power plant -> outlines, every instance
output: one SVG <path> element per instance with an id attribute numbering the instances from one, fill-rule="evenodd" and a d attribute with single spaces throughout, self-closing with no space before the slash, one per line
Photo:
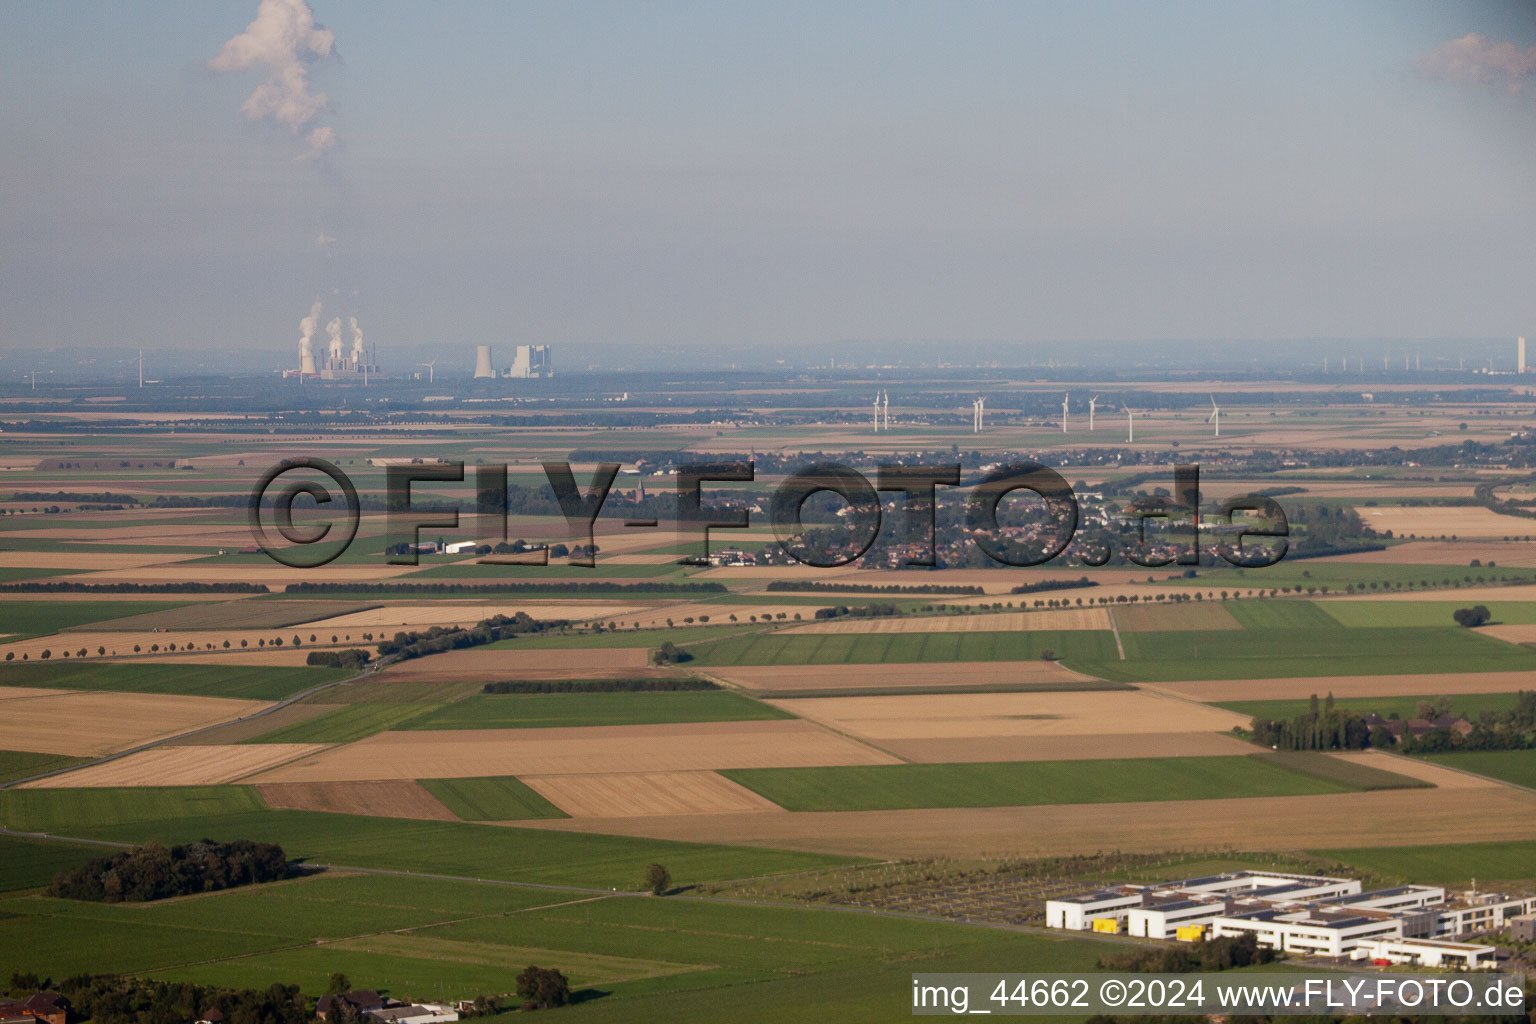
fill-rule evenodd
<path id="1" fill-rule="evenodd" d="M 312 377 L 332 381 L 359 380 L 364 383 L 379 375 L 375 357 L 371 359 L 364 345 L 363 335 L 355 315 L 347 318 L 351 346 L 345 346 L 342 337 L 343 327 L 341 317 L 333 317 L 325 326 L 328 342 L 324 361 L 318 360 L 314 350 L 315 334 L 322 309 L 321 303 L 317 301 L 312 304 L 309 314 L 300 320 L 299 363 L 297 370 L 286 371 L 284 376 Z"/>
<path id="2" fill-rule="evenodd" d="M 551 347 L 547 345 L 518 345 L 515 350 L 514 359 L 508 376 L 514 378 L 544 378 L 553 376 L 553 371 Z"/>
<path id="3" fill-rule="evenodd" d="M 505 373 L 498 374 L 493 365 L 490 346 L 482 345 L 476 347 L 475 379 L 494 379 L 498 377 L 525 379 L 549 378 L 554 375 L 551 345 L 519 345 L 515 347 L 512 365 Z"/>

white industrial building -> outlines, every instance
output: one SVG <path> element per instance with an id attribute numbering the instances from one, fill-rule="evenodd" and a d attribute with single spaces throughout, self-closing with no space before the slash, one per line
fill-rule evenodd
<path id="1" fill-rule="evenodd" d="M 1046 902 L 1048 927 L 1119 934 L 1149 938 L 1195 940 L 1253 933 L 1260 944 L 1278 950 L 1323 956 L 1379 959 L 1436 966 L 1483 967 L 1493 955 L 1493 947 L 1452 941 L 1457 936 L 1501 928 L 1514 918 L 1536 911 L 1536 894 L 1463 892 L 1450 899 L 1443 887 L 1408 885 L 1363 893 L 1359 880 L 1273 872 L 1241 871 L 1149 885 L 1125 885 Z"/>
<path id="2" fill-rule="evenodd" d="M 543 378 L 553 376 L 553 368 L 551 347 L 547 345 L 519 345 L 515 347 L 514 359 L 508 376 L 514 378 Z"/>

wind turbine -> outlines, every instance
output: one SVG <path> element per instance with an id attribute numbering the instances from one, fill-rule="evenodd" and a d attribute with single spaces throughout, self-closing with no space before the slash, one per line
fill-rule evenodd
<path id="1" fill-rule="evenodd" d="M 1219 415 L 1220 409 L 1215 400 L 1213 395 L 1211 395 L 1211 400 L 1213 411 L 1207 421 L 1208 424 L 1213 424 L 1215 429 L 1214 436 L 1220 438 Z"/>
<path id="2" fill-rule="evenodd" d="M 1089 429 L 1091 433 L 1094 429 L 1095 408 L 1098 396 L 1095 395 L 1089 399 Z"/>
<path id="3" fill-rule="evenodd" d="M 429 368 L 429 383 L 435 383 L 435 372 L 433 368 L 435 367 L 435 360 L 430 362 L 423 362 L 416 364 L 419 366 L 423 366 Z"/>
<path id="4" fill-rule="evenodd" d="M 876 433 L 880 430 L 880 411 L 881 407 L 880 394 L 878 391 L 874 397 L 873 406 L 873 426 Z"/>
<path id="5" fill-rule="evenodd" d="M 1122 405 L 1127 414 L 1128 424 L 1128 432 L 1127 443 L 1134 443 L 1134 410 L 1127 404 Z"/>
<path id="6" fill-rule="evenodd" d="M 887 431 L 889 430 L 889 418 L 888 408 L 889 404 L 888 391 L 882 389 L 881 415 L 883 428 Z"/>
<path id="7" fill-rule="evenodd" d="M 1064 394 L 1062 405 L 1062 431 L 1064 434 L 1068 432 L 1068 423 L 1069 393 Z"/>

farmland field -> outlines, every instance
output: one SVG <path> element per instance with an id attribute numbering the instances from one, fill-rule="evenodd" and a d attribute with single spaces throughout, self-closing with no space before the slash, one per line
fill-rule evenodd
<path id="1" fill-rule="evenodd" d="M 788 712 L 729 691 L 666 691 L 640 692 L 478 695 L 423 713 L 391 728 L 412 730 L 533 728 L 760 720 L 793 717 Z"/>
<path id="2" fill-rule="evenodd" d="M 1536 884 L 1536 842 L 1468 842 L 1443 845 L 1332 849 L 1316 851 L 1321 855 L 1388 876 L 1423 884 L 1442 884 L 1467 885 L 1475 878 L 1479 885 L 1496 882 Z"/>
<path id="3" fill-rule="evenodd" d="M 1404 719 L 1416 717 L 1418 703 L 1435 698 L 1428 696 L 1335 697 L 1334 707 L 1364 714 L 1373 712 L 1387 718 L 1395 716 Z M 1275 720 L 1286 720 L 1309 712 L 1311 700 L 1220 701 L 1219 706 L 1246 716 Z M 1506 710 L 1514 706 L 1515 694 L 1505 693 L 1449 694 L 1453 714 L 1475 722 L 1482 711 Z M 1319 680 L 1320 698 L 1327 697 L 1326 680 Z"/>
<path id="4" fill-rule="evenodd" d="M 1107 631 L 969 632 L 856 635 L 808 635 L 773 633 L 717 644 L 686 644 L 685 648 L 693 657 L 688 666 L 715 667 L 746 665 L 813 665 L 921 662 L 1027 661 L 1040 659 L 1043 652 L 1051 650 L 1071 667 L 1082 661 L 1096 663 L 1116 657 L 1113 635 Z"/>
<path id="5" fill-rule="evenodd" d="M 65 628 L 135 616 L 150 610 L 168 611 L 187 606 L 187 602 L 170 600 L 151 603 L 140 601 L 118 600 L 42 601 L 18 600 L 0 600 L 0 622 L 5 623 L 5 632 L 21 636 L 34 636 L 56 632 Z"/>
<path id="6" fill-rule="evenodd" d="M 720 773 L 791 811 L 844 811 L 939 807 L 995 807 L 1153 800 L 1187 800 L 1348 792 L 1354 788 L 1341 782 L 1310 776 L 1251 757 L 1221 757 L 927 765 L 923 764 L 830 768 L 796 768 L 725 771 Z"/>
<path id="7" fill-rule="evenodd" d="M 0 836 L 0 893 L 43 886 L 50 882 L 58 872 L 76 867 L 85 862 L 110 852 L 107 848 L 6 836 Z M 0 919 L 6 916 L 0 903 Z"/>
<path id="8" fill-rule="evenodd" d="M 8 665 L 0 668 L 0 686 L 19 686 L 92 691 L 226 697 L 250 700 L 281 700 L 305 689 L 347 677 L 350 673 L 341 670 L 313 667 L 278 666 L 55 663 L 51 664 Z"/>
<path id="9" fill-rule="evenodd" d="M 542 796 L 514 777 L 484 777 L 474 778 L 422 780 L 421 785 L 463 821 L 509 821 L 544 818 L 556 818 L 567 816 Z"/>
<path id="10" fill-rule="evenodd" d="M 1536 601 L 1481 601 L 1474 595 L 1464 600 L 1378 601 L 1351 600 L 1327 602 L 1321 606 L 1329 615 L 1345 626 L 1442 627 L 1453 624 L 1453 613 L 1458 609 L 1484 603 L 1493 615 L 1489 624 L 1536 625 Z"/>
<path id="11" fill-rule="evenodd" d="M 1536 789 L 1536 750 L 1515 750 L 1511 751 L 1490 751 L 1462 752 L 1426 755 L 1429 761 L 1503 780 L 1529 788 Z"/>
<path id="12" fill-rule="evenodd" d="M 82 763 L 84 759 L 54 754 L 46 754 L 18 751 L 0 750 L 0 782 L 5 782 Z"/>
<path id="13" fill-rule="evenodd" d="M 424 709 L 432 706 L 407 703 L 353 703 L 340 706 L 325 714 L 281 726 L 246 741 L 257 744 L 279 744 L 300 743 L 329 744 L 350 743 L 402 725 L 406 722 L 424 713 Z"/>

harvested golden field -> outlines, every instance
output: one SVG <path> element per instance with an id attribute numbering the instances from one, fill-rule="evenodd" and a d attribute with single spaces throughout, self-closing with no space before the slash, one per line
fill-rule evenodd
<path id="1" fill-rule="evenodd" d="M 113 788 L 143 786 L 195 786 L 225 784 L 324 748 L 318 744 L 209 745 L 167 746 L 138 752 L 110 761 L 33 782 L 22 788 Z"/>
<path id="2" fill-rule="evenodd" d="M 121 656 L 115 660 L 168 664 L 215 664 L 236 665 L 305 666 L 311 645 L 298 649 L 286 647 L 280 649 L 246 650 L 238 649 L 185 653 L 180 650 L 170 654 L 132 655 Z M 368 643 L 353 646 L 372 647 Z"/>
<path id="3" fill-rule="evenodd" d="M 767 811 L 784 813 L 776 804 L 710 770 L 687 772 L 643 772 L 637 773 L 528 776 L 521 780 L 572 817 L 614 817 Z"/>
<path id="4" fill-rule="evenodd" d="M 1390 530 L 1397 536 L 1475 538 L 1536 537 L 1536 519 L 1502 515 L 1482 507 L 1362 507 L 1354 509 L 1365 523 L 1379 532 Z"/>
<path id="5" fill-rule="evenodd" d="M 1241 625 L 1221 603 L 1193 602 L 1174 606 L 1144 605 L 1118 606 L 1110 610 L 1115 623 L 1121 630 L 1133 632 L 1190 631 L 1241 629 Z"/>
<path id="6" fill-rule="evenodd" d="M 1366 551 L 1317 559 L 1316 564 L 1347 563 L 1445 565 L 1466 568 L 1474 559 L 1486 566 L 1495 562 L 1498 567 L 1536 567 L 1536 545 L 1529 542 L 1504 542 L 1500 540 L 1464 540 L 1460 541 L 1411 541 L 1376 551 Z"/>
<path id="7" fill-rule="evenodd" d="M 313 633 L 317 640 L 311 641 L 312 630 L 306 626 L 259 630 L 195 630 L 185 629 L 165 630 L 107 631 L 94 624 L 75 630 L 8 642 L 3 646 L 7 653 L 14 652 L 19 660 L 24 652 L 32 660 L 38 660 L 44 650 L 51 652 L 54 659 L 69 651 L 71 659 L 94 660 L 104 657 L 127 657 L 162 654 L 173 658 L 177 655 L 197 653 L 222 656 L 239 652 L 259 654 L 272 647 L 279 651 L 291 647 L 293 636 L 300 636 L 299 650 L 306 655 L 309 648 L 339 646 L 368 647 L 359 633 L 353 633 L 350 640 L 338 634 L 337 644 L 331 644 L 330 633 Z M 77 654 L 82 648 L 88 652 L 84 657 Z"/>
<path id="8" fill-rule="evenodd" d="M 456 650 L 402 663 L 384 670 L 378 675 L 379 681 L 503 680 L 540 672 L 610 675 L 648 668 L 648 648 L 574 649 L 504 650 Z"/>
<path id="9" fill-rule="evenodd" d="M 892 740 L 940 740 L 969 741 L 984 737 L 1079 737 L 1085 743 L 1104 735 L 1206 732 L 1225 732 L 1248 721 L 1243 715 L 1147 691 L 1088 691 L 1084 692 L 963 693 L 772 700 L 768 703 L 803 718 L 882 745 Z"/>
<path id="10" fill-rule="evenodd" d="M 472 626 L 479 621 L 499 615 L 511 616 L 521 612 L 540 620 L 566 619 L 581 621 L 627 614 L 635 609 L 636 605 L 593 602 L 528 602 L 506 601 L 494 604 L 457 604 L 445 602 L 389 605 L 312 620 L 297 628 L 327 632 L 339 629 L 397 630 L 442 625 Z"/>
<path id="11" fill-rule="evenodd" d="M 0 701 L 14 700 L 28 698 L 56 696 L 67 691 L 62 691 L 57 689 L 20 686 L 2 686 L 0 690 Z"/>
<path id="12" fill-rule="evenodd" d="M 1536 643 L 1536 624 L 1513 624 L 1509 625 L 1494 625 L 1479 627 L 1477 631 L 1510 643 L 1517 644 Z"/>
<path id="13" fill-rule="evenodd" d="M 4 700 L 6 749 L 80 756 L 98 756 L 237 718 L 267 706 L 266 702 L 223 698 L 81 691 L 54 691 L 44 694 Z"/>
<path id="14" fill-rule="evenodd" d="M 920 763 L 946 763 L 1090 760 L 1149 757 L 1192 757 L 1252 754 L 1256 748 L 1230 734 L 1203 732 L 1124 733 L 1088 735 L 981 736 L 969 738 L 906 739 L 880 740 L 878 745 L 901 758 Z"/>
<path id="15" fill-rule="evenodd" d="M 460 820 L 415 780 L 380 780 L 342 783 L 271 783 L 259 785 L 258 792 L 271 808 L 425 820 L 454 821 Z"/>
<path id="16" fill-rule="evenodd" d="M 962 688 L 993 684 L 1016 683 L 1041 684 L 1090 681 L 1092 677 L 1077 673 L 1057 662 L 1033 661 L 973 662 L 778 666 L 737 666 L 709 668 L 708 673 L 711 677 L 748 690 L 770 692 L 786 692 L 812 690 L 856 690 L 878 688 Z"/>
<path id="17" fill-rule="evenodd" d="M 285 765 L 261 778 L 263 782 L 343 781 L 409 778 L 445 778 L 512 775 L 617 774 L 757 767 L 782 767 L 895 763 L 894 758 L 806 722 L 787 720 L 531 729 L 386 732 Z"/>
<path id="18" fill-rule="evenodd" d="M 1443 675 L 1430 674 L 1314 677 L 1267 679 L 1216 680 L 1137 684 L 1142 691 L 1164 693 L 1193 700 L 1212 702 L 1306 699 L 1315 694 L 1323 696 L 1331 692 L 1335 697 L 1367 697 L 1409 695 L 1437 696 L 1470 693 L 1514 692 L 1532 687 L 1532 676 L 1529 672 L 1507 671 Z"/>
<path id="19" fill-rule="evenodd" d="M 844 618 L 820 621 L 789 629 L 789 633 L 843 634 L 875 634 L 953 632 L 1008 632 L 1036 630 L 1091 631 L 1111 629 L 1108 614 L 1103 608 L 1080 608 L 1076 609 L 1046 609 L 1037 611 L 928 616 L 899 616 Z"/>
<path id="20" fill-rule="evenodd" d="M 1041 857 L 1118 850 L 1202 851 L 1228 849 L 1301 850 L 1347 846 L 1387 846 L 1466 842 L 1472 821 L 1478 841 L 1536 840 L 1536 795 L 1506 787 L 1480 789 L 1382 791 L 1311 796 L 997 808 L 761 814 L 757 813 L 677 815 L 669 817 L 544 820 L 520 826 L 688 841 L 741 844 L 880 858 L 951 856 L 984 858 Z"/>

